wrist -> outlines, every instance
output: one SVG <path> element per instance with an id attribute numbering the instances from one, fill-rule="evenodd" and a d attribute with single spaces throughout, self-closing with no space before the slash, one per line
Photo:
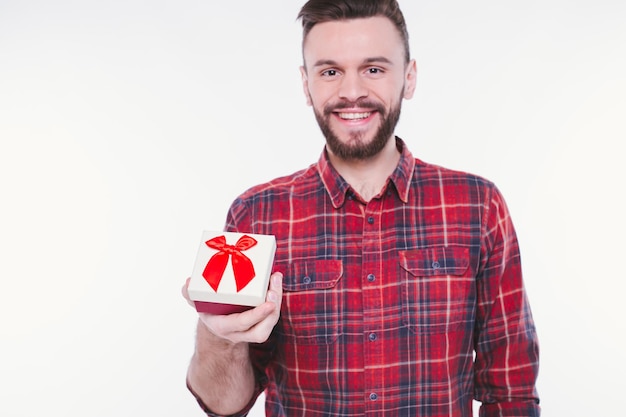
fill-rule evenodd
<path id="1" fill-rule="evenodd" d="M 208 328 L 200 319 L 197 326 L 196 349 L 196 353 L 213 352 L 218 351 L 227 356 L 241 354 L 245 354 L 247 356 L 249 351 L 247 342 L 235 342 L 218 336 L 212 332 Z"/>

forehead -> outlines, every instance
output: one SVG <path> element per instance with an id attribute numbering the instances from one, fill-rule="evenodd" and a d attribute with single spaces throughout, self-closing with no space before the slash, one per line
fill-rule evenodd
<path id="1" fill-rule="evenodd" d="M 363 60 L 373 56 L 384 57 L 393 62 L 404 60 L 404 48 L 402 39 L 397 29 L 387 17 L 374 17 L 324 22 L 315 25 L 308 34 L 303 45 L 304 60 L 310 65 L 319 60 L 347 61 L 352 60 Z"/>

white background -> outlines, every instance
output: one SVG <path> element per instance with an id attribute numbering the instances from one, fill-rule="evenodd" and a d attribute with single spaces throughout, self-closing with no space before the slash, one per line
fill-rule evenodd
<path id="1" fill-rule="evenodd" d="M 191 272 L 202 229 L 221 229 L 230 202 L 248 186 L 300 169 L 317 160 L 324 142 L 301 91 L 298 69 L 300 62 L 300 28 L 295 19 L 302 1 L 82 0 L 0 1 L 0 416 L 201 416 L 183 381 L 193 346 L 195 314 L 180 296 L 180 287 Z M 624 259 L 624 142 L 626 138 L 626 2 L 620 0 L 402 1 L 420 74 L 415 98 L 405 103 L 398 131 L 417 158 L 478 174 L 495 181 L 508 200 L 520 237 L 526 282 L 541 342 L 542 358 L 539 386 L 545 416 L 614 416 L 622 413 L 626 368 L 624 278 L 620 259 Z"/>

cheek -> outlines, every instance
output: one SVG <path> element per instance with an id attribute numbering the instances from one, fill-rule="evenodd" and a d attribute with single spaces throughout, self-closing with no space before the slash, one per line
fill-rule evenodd
<path id="1" fill-rule="evenodd" d="M 309 93 L 314 102 L 329 101 L 337 97 L 339 93 L 340 83 L 337 81 L 309 80 Z"/>
<path id="2" fill-rule="evenodd" d="M 407 92 L 407 86 L 403 83 L 394 84 L 393 88 L 391 88 L 387 91 L 385 96 L 386 98 L 386 103 L 387 107 L 394 107 L 398 105 L 404 98 Z"/>
<path id="3" fill-rule="evenodd" d="M 308 104 L 319 110 L 322 109 L 336 97 L 333 93 L 327 86 L 323 86 L 309 85 L 308 93 L 307 98 Z"/>
<path id="4" fill-rule="evenodd" d="M 309 83 L 309 94 L 312 100 L 318 102 L 321 100 L 327 100 L 329 96 L 332 96 L 332 88 L 328 85 L 329 83 L 316 82 L 312 83 Z"/>

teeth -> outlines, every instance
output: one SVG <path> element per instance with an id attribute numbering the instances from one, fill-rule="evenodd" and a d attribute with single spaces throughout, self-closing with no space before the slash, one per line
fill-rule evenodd
<path id="1" fill-rule="evenodd" d="M 366 113 L 339 113 L 339 117 L 346 120 L 353 120 L 364 119 L 368 118 L 371 114 L 372 113 L 368 112 Z"/>

